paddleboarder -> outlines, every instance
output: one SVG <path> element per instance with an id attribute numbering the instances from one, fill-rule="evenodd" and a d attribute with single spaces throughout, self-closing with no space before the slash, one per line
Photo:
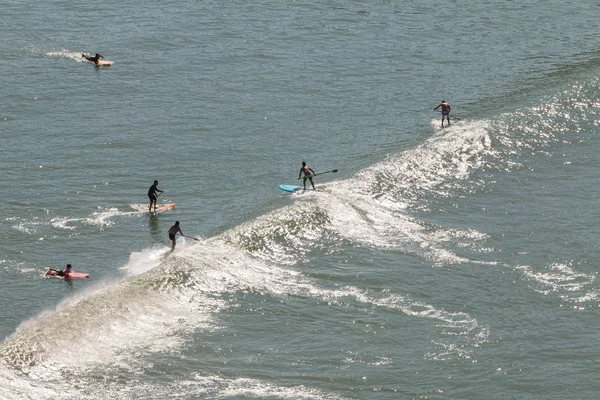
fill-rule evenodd
<path id="1" fill-rule="evenodd" d="M 152 207 L 154 204 L 154 210 L 156 213 L 157 203 L 157 196 L 158 198 L 157 192 L 163 193 L 163 191 L 158 189 L 157 190 L 158 181 L 154 179 L 154 184 L 150 187 L 148 192 L 148 196 L 150 200 L 149 211 L 150 212 L 152 211 Z"/>
<path id="2" fill-rule="evenodd" d="M 181 236 L 185 236 L 181 230 L 179 224 L 181 223 L 177 220 L 174 225 L 168 230 L 168 234 L 169 238 L 172 242 L 172 249 L 173 251 L 176 245 L 176 240 L 175 235 L 180 232 Z"/>
<path id="3" fill-rule="evenodd" d="M 309 180 L 311 184 L 313 189 L 315 189 L 315 185 L 314 185 L 312 177 L 315 173 L 313 169 L 311 168 L 303 161 L 302 166 L 300 170 L 298 180 L 301 179 L 303 172 L 304 174 L 303 183 L 303 187 L 305 191 L 306 189 L 306 183 L 307 179 Z"/>
<path id="4" fill-rule="evenodd" d="M 96 53 L 94 57 L 86 56 L 86 55 L 82 53 L 82 57 L 91 62 L 93 62 L 96 64 L 98 64 L 99 59 L 104 57 L 97 53 Z"/>
<path id="5" fill-rule="evenodd" d="M 50 268 L 46 275 L 51 274 L 51 272 L 54 272 L 55 275 L 60 276 L 66 277 L 71 271 L 71 264 L 67 264 L 65 269 L 61 270 Z"/>
<path id="6" fill-rule="evenodd" d="M 441 108 L 442 118 L 442 128 L 444 128 L 444 119 L 445 117 L 447 121 L 447 125 L 450 126 L 450 115 L 449 115 L 451 108 L 449 103 L 448 103 L 444 100 L 442 100 L 442 101 L 439 105 L 434 108 L 434 111 L 439 111 L 437 110 Z"/>

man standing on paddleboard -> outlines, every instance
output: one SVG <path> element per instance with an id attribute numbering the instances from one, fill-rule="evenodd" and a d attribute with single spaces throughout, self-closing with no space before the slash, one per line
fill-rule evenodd
<path id="1" fill-rule="evenodd" d="M 148 192 L 148 196 L 150 200 L 149 211 L 150 212 L 152 211 L 152 207 L 154 204 L 154 210 L 156 213 L 157 203 L 157 198 L 158 196 L 156 192 L 164 193 L 162 192 L 164 191 L 157 189 L 158 181 L 154 179 L 154 184 L 150 187 Z"/>
<path id="2" fill-rule="evenodd" d="M 450 118 L 449 120 L 450 115 L 449 115 L 451 108 L 449 104 L 444 100 L 442 100 L 442 103 L 435 107 L 433 111 L 438 111 L 439 108 L 441 108 L 442 118 L 442 128 L 444 128 L 444 118 L 448 119 L 447 120 L 447 125 L 450 126 Z"/>
<path id="3" fill-rule="evenodd" d="M 303 184 L 304 190 L 306 190 L 306 183 L 307 179 L 309 180 L 311 184 L 313 189 L 315 189 L 315 188 L 312 177 L 315 173 L 313 169 L 311 168 L 303 161 L 302 166 L 300 170 L 298 180 L 301 178 L 303 173 L 304 173 Z"/>
<path id="4" fill-rule="evenodd" d="M 181 236 L 185 236 L 182 232 L 179 226 L 179 221 L 176 221 L 174 225 L 170 228 L 168 232 L 169 238 L 172 242 L 172 250 L 174 250 L 176 243 L 175 235 L 180 232 Z"/>

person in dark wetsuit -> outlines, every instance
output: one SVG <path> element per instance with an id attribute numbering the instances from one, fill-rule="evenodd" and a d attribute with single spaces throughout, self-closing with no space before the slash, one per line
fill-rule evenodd
<path id="1" fill-rule="evenodd" d="M 157 203 L 157 198 L 158 196 L 156 192 L 164 193 L 162 192 L 164 191 L 157 189 L 158 181 L 154 179 L 154 184 L 150 187 L 148 192 L 148 196 L 150 200 L 149 211 L 150 212 L 152 211 L 152 207 L 154 204 L 154 211 L 156 211 Z"/>
<path id="2" fill-rule="evenodd" d="M 91 62 L 93 62 L 96 64 L 98 64 L 99 59 L 104 57 L 97 53 L 93 57 L 87 56 L 84 54 L 82 54 L 82 57 Z"/>
<path id="3" fill-rule="evenodd" d="M 306 190 L 306 183 L 307 179 L 309 180 L 311 184 L 313 189 L 315 189 L 315 188 L 312 177 L 315 173 L 313 169 L 311 168 L 303 161 L 302 166 L 300 170 L 298 180 L 301 178 L 303 173 L 304 173 L 303 184 L 304 190 Z"/>
<path id="4" fill-rule="evenodd" d="M 67 264 L 66 268 L 62 270 L 59 270 L 51 268 L 49 270 L 46 274 L 47 275 L 51 273 L 49 272 L 55 271 L 53 272 L 55 273 L 50 275 L 55 275 L 59 276 L 68 277 L 68 275 L 71 271 L 71 264 Z"/>
<path id="5" fill-rule="evenodd" d="M 178 233 L 185 237 L 179 226 L 179 221 L 176 221 L 174 225 L 170 228 L 168 232 L 169 238 L 172 242 L 172 249 L 173 251 L 176 245 L 176 240 L 175 235 Z"/>
<path id="6" fill-rule="evenodd" d="M 444 118 L 446 118 L 448 127 L 450 124 L 450 118 L 449 120 L 450 115 L 449 115 L 451 108 L 449 104 L 444 100 L 442 100 L 442 103 L 435 107 L 433 111 L 439 111 L 437 110 L 441 108 L 442 118 L 442 129 L 444 126 Z"/>

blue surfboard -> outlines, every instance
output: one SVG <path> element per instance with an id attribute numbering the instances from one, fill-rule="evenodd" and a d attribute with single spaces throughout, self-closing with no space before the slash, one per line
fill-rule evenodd
<path id="1" fill-rule="evenodd" d="M 279 185 L 280 189 L 287 192 L 293 193 L 298 190 L 301 190 L 302 188 L 302 187 L 295 185 Z"/>
<path id="2" fill-rule="evenodd" d="M 326 186 L 322 185 L 316 186 L 313 190 L 310 186 L 306 189 L 300 186 L 292 185 L 279 185 L 280 189 L 287 192 L 294 193 L 304 193 L 310 191 L 315 190 L 318 191 L 324 191 Z"/>

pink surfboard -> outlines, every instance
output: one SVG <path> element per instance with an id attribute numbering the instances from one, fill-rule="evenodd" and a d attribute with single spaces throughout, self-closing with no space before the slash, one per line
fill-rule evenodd
<path id="1" fill-rule="evenodd" d="M 70 272 L 67 276 L 67 277 L 72 279 L 77 278 L 89 278 L 89 274 L 88 273 L 74 272 Z M 57 276 L 57 272 L 53 270 L 47 272 L 46 275 L 53 275 L 58 277 L 62 277 L 58 275 Z"/>

